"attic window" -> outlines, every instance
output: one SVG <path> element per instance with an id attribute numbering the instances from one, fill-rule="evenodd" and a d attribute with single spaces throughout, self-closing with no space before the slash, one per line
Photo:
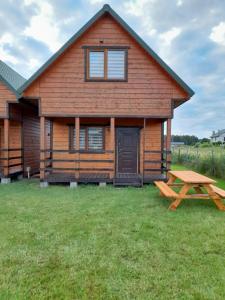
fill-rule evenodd
<path id="1" fill-rule="evenodd" d="M 85 72 L 87 81 L 127 81 L 127 49 L 113 48 L 99 47 L 97 48 L 92 48 L 86 49 L 86 68 Z"/>

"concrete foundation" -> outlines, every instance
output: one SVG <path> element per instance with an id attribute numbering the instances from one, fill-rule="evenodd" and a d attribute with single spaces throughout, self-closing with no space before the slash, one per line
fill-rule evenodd
<path id="1" fill-rule="evenodd" d="M 7 184 L 11 183 L 11 178 L 1 178 L 1 184 Z"/>
<path id="2" fill-rule="evenodd" d="M 70 182 L 70 188 L 77 188 L 78 187 L 78 183 L 76 182 Z"/>
<path id="3" fill-rule="evenodd" d="M 40 182 L 40 188 L 47 188 L 48 186 L 48 182 L 44 181 L 42 182 Z"/>

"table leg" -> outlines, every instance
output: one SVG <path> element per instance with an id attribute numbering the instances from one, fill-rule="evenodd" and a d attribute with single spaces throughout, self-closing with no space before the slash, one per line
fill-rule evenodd
<path id="1" fill-rule="evenodd" d="M 184 184 L 184 185 L 181 189 L 178 195 L 178 198 L 175 199 L 175 201 L 173 201 L 169 207 L 169 209 L 175 211 L 176 209 L 180 204 L 183 199 L 187 193 L 191 188 L 192 186 L 188 184 Z"/>
<path id="2" fill-rule="evenodd" d="M 201 194 L 203 194 L 203 192 L 200 186 L 195 186 L 194 189 L 196 192 L 196 193 Z"/>
<path id="3" fill-rule="evenodd" d="M 169 178 L 167 184 L 170 185 L 168 184 L 173 184 L 175 182 L 176 178 L 176 177 L 169 173 Z"/>
<path id="4" fill-rule="evenodd" d="M 204 186 L 208 193 L 210 198 L 212 199 L 219 210 L 224 211 L 225 211 L 225 206 L 222 201 L 221 197 L 213 191 L 213 189 L 209 186 L 211 185 L 204 185 Z"/>

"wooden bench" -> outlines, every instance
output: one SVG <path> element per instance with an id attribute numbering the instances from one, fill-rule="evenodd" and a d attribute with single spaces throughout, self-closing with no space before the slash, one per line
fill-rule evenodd
<path id="1" fill-rule="evenodd" d="M 156 181 L 154 182 L 155 184 L 163 195 L 168 198 L 177 198 L 178 196 L 178 194 L 169 187 L 165 182 L 161 181 Z"/>
<path id="2" fill-rule="evenodd" d="M 214 192 L 222 198 L 225 199 L 225 190 L 222 189 L 213 185 L 210 185 L 210 186 Z"/>

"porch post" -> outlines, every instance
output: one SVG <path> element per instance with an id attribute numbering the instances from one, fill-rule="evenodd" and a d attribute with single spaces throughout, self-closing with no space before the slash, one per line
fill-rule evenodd
<path id="1" fill-rule="evenodd" d="M 112 117 L 110 119 L 110 149 L 112 152 L 112 157 L 113 165 L 112 163 L 113 169 L 114 170 L 110 172 L 110 179 L 113 179 L 115 176 L 116 169 L 115 154 L 115 119 L 116 118 Z"/>
<path id="2" fill-rule="evenodd" d="M 142 184 L 144 181 L 145 165 L 145 138 L 146 124 L 146 120 L 144 117 L 143 124 L 143 139 L 142 148 L 143 146 L 142 155 Z"/>
<path id="3" fill-rule="evenodd" d="M 170 170 L 171 160 L 171 119 L 168 119 L 167 122 L 167 127 L 166 144 L 166 166 L 167 170 Z"/>
<path id="4" fill-rule="evenodd" d="M 9 132 L 10 122 L 8 118 L 5 118 L 4 121 L 4 170 L 3 172 L 4 176 L 4 180 L 2 180 L 2 183 L 8 183 L 11 181 L 8 179 L 9 173 Z"/>
<path id="5" fill-rule="evenodd" d="M 45 177 L 45 162 L 46 152 L 45 154 L 46 146 L 46 134 L 45 121 L 45 117 L 41 116 L 43 117 L 40 117 L 40 180 L 43 181 L 44 181 Z"/>
<path id="6" fill-rule="evenodd" d="M 75 172 L 75 176 L 78 181 L 79 177 L 79 173 L 80 161 L 79 163 L 80 157 L 80 152 L 79 154 L 80 146 L 80 119 L 81 118 L 77 117 L 75 119 L 75 124 L 76 140 L 75 145 L 76 155 L 75 155 L 77 162 L 75 165 L 75 167 L 77 170 Z"/>

